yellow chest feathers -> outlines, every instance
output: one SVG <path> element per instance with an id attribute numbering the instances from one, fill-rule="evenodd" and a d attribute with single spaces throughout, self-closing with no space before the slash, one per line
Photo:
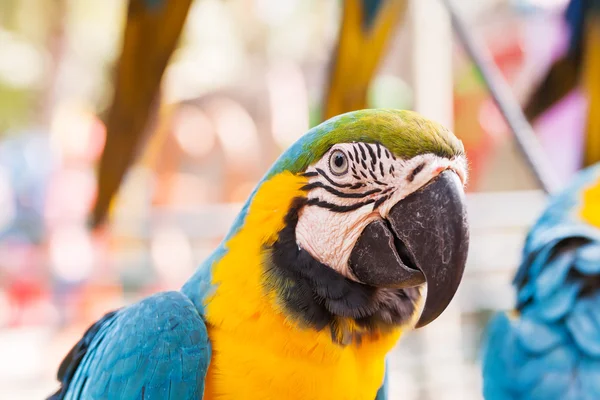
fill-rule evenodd
<path id="1" fill-rule="evenodd" d="M 330 331 L 326 328 L 319 332 L 310 328 L 301 328 L 280 309 L 274 294 L 267 296 L 262 288 L 262 244 L 273 243 L 282 227 L 289 202 L 302 193 L 300 188 L 306 183 L 305 179 L 284 173 L 271 179 L 262 185 L 251 205 L 243 227 L 226 245 L 228 250 L 225 256 L 212 267 L 212 282 L 216 288 L 215 293 L 204 302 L 212 349 L 212 358 L 206 382 L 204 399 L 358 399 L 373 400 L 383 381 L 385 356 L 400 336 L 400 329 L 375 337 L 364 337 L 361 344 L 339 345 L 332 341 Z"/>
<path id="2" fill-rule="evenodd" d="M 298 343 L 302 333 L 298 337 L 282 336 L 287 333 L 282 329 L 266 333 L 260 337 L 257 333 L 229 332 L 218 329 L 209 329 L 213 350 L 213 355 L 206 380 L 205 399 L 335 399 L 374 400 L 377 392 L 383 381 L 384 373 L 384 356 L 394 341 L 387 338 L 381 342 L 364 343 L 360 348 L 352 346 L 342 347 L 332 344 L 330 339 L 314 336 L 315 342 Z"/>

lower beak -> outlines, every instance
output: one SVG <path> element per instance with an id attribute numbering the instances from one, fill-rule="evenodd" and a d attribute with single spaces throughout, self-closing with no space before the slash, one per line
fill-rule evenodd
<path id="1" fill-rule="evenodd" d="M 456 293 L 464 271 L 468 250 L 469 236 L 463 185 L 455 172 L 446 169 L 424 187 L 413 193 L 393 206 L 386 220 L 377 220 L 371 223 L 365 228 L 352 251 L 349 261 L 350 267 L 358 280 L 368 285 L 391 288 L 408 288 L 427 283 L 427 295 L 422 313 L 415 327 L 420 328 L 435 320 L 446 308 Z"/>

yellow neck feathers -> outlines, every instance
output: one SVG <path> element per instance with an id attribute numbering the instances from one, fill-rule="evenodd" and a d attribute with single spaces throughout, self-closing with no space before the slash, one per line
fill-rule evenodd
<path id="1" fill-rule="evenodd" d="M 267 294 L 263 286 L 263 246 L 273 244 L 284 225 L 284 219 L 294 198 L 306 195 L 301 189 L 307 182 L 305 178 L 284 172 L 263 183 L 251 203 L 243 225 L 239 232 L 226 243 L 227 253 L 213 266 L 212 281 L 216 288 L 215 293 L 206 300 L 206 314 L 213 351 L 213 357 L 207 380 L 207 399 L 216 394 L 226 399 L 235 394 L 241 380 L 250 385 L 250 380 L 269 380 L 272 388 L 257 389 L 256 398 L 273 398 L 267 390 L 282 390 L 287 393 L 290 379 L 298 381 L 298 392 L 280 398 L 325 398 L 323 390 L 329 393 L 341 393 L 354 389 L 357 396 L 336 398 L 364 398 L 359 393 L 374 394 L 383 380 L 385 354 L 394 346 L 400 335 L 400 329 L 376 336 L 364 338 L 360 344 L 356 343 L 345 346 L 333 343 L 329 329 L 318 330 L 300 327 L 296 321 L 287 317 L 279 306 L 275 293 Z M 328 377 L 328 372 L 336 375 Z"/>
<path id="2" fill-rule="evenodd" d="M 600 182 L 596 182 L 588 188 L 583 191 L 582 198 L 582 205 L 580 210 L 582 219 L 591 225 L 600 228 Z"/>

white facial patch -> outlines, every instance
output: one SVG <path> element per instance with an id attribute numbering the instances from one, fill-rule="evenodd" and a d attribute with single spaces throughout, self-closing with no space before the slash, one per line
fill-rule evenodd
<path id="1" fill-rule="evenodd" d="M 301 211 L 296 229 L 296 239 L 299 246 L 309 252 L 315 259 L 356 281 L 348 266 L 348 260 L 355 244 L 365 227 L 375 219 L 385 219 L 393 206 L 402 199 L 425 185 L 443 171 L 449 169 L 457 173 L 464 185 L 467 179 L 467 165 L 464 157 L 457 157 L 450 159 L 431 154 L 419 155 L 407 160 L 397 158 L 386 148 L 379 144 L 355 143 L 343 143 L 334 146 L 315 164 L 307 169 L 306 174 L 309 178 L 308 204 Z"/>

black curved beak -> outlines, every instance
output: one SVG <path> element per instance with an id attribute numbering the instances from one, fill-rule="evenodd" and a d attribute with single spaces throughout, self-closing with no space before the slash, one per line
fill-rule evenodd
<path id="1" fill-rule="evenodd" d="M 371 223 L 365 228 L 352 251 L 349 261 L 350 267 L 357 278 L 363 283 L 377 287 L 404 288 L 427 284 L 427 295 L 422 313 L 415 327 L 420 328 L 435 320 L 446 308 L 458 289 L 464 270 L 468 251 L 469 235 L 464 191 L 459 176 L 454 172 L 446 169 L 426 185 L 393 206 L 386 220 L 378 220 Z"/>

